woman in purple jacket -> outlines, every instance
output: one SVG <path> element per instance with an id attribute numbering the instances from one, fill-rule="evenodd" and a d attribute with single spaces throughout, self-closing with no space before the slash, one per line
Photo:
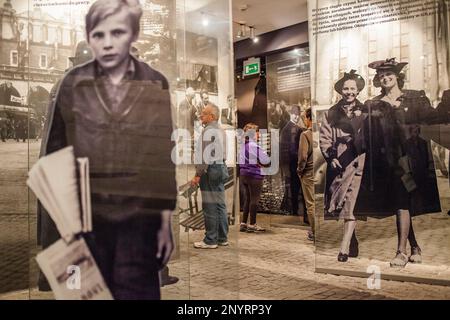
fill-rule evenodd
<path id="1" fill-rule="evenodd" d="M 248 123 L 244 128 L 245 143 L 241 147 L 239 158 L 240 172 L 240 180 L 242 184 L 245 195 L 245 199 L 243 211 L 243 219 L 240 225 L 240 232 L 262 232 L 266 230 L 258 225 L 256 223 L 257 208 L 262 189 L 263 180 L 263 176 L 261 171 L 261 167 L 268 166 L 270 165 L 270 159 L 267 154 L 257 143 L 260 135 L 258 126 L 253 123 Z M 247 223 L 249 215 L 250 213 L 250 222 L 248 225 Z"/>

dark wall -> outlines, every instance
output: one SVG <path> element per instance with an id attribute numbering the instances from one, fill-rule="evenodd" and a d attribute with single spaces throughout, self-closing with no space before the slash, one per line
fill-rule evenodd
<path id="1" fill-rule="evenodd" d="M 263 34 L 258 36 L 259 40 L 257 43 L 253 43 L 253 40 L 249 39 L 242 40 L 234 43 L 234 54 L 235 60 L 256 56 L 264 55 L 278 51 L 284 50 L 288 48 L 308 43 L 308 22 L 303 22 L 288 27 Z"/>
<path id="2" fill-rule="evenodd" d="M 308 46 L 308 26 L 307 22 L 301 23 L 267 33 L 258 36 L 259 40 L 258 43 L 253 43 L 253 40 L 249 39 L 244 40 L 234 43 L 235 71 L 235 95 L 237 99 L 238 115 L 238 126 L 242 128 L 247 122 L 255 122 L 262 128 L 267 128 L 267 98 L 266 93 L 255 89 L 265 75 L 265 58 L 267 55 L 292 49 L 295 47 L 304 47 Z M 256 76 L 242 79 L 243 61 L 250 57 L 257 57 L 261 58 L 261 77 Z"/>
<path id="3" fill-rule="evenodd" d="M 235 83 L 235 94 L 237 99 L 238 113 L 238 127 L 241 128 L 247 123 L 251 121 L 253 102 L 255 98 L 255 89 L 259 79 L 258 77 L 253 77 L 253 78 L 245 80 L 240 81 Z"/>
<path id="4" fill-rule="evenodd" d="M 308 27 L 307 22 L 305 22 L 258 36 L 259 42 L 255 43 L 250 39 L 244 40 L 234 43 L 235 69 L 236 80 L 235 87 L 235 94 L 237 99 L 238 113 L 238 124 L 241 129 L 247 122 L 253 122 L 257 124 L 262 128 L 267 128 L 267 94 L 266 89 L 262 90 L 261 86 L 265 87 L 266 67 L 266 57 L 274 54 L 308 46 Z M 288 186 L 281 177 L 281 173 L 277 175 L 266 177 L 263 183 L 263 189 L 258 211 L 262 212 L 287 214 L 291 212 L 290 192 Z M 242 71 L 243 61 L 251 57 L 259 57 L 261 60 L 261 76 L 255 76 L 242 79 Z M 300 213 L 305 211 L 300 205 Z"/>

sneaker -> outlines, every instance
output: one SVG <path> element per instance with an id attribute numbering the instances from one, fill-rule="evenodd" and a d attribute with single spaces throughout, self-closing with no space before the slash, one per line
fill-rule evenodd
<path id="1" fill-rule="evenodd" d="M 199 241 L 201 242 L 194 242 L 194 248 L 205 249 L 215 249 L 219 246 L 216 244 L 210 244 L 212 245 L 207 244 L 203 241 Z"/>
<path id="2" fill-rule="evenodd" d="M 312 231 L 308 231 L 307 240 L 312 241 L 314 241 L 314 233 L 313 235 Z"/>
<path id="3" fill-rule="evenodd" d="M 247 230 L 247 224 L 243 223 L 242 224 L 241 222 L 239 231 L 242 232 L 246 232 Z"/>
<path id="4" fill-rule="evenodd" d="M 261 227 L 256 224 L 252 225 L 248 225 L 247 228 L 247 232 L 265 232 L 266 230 L 265 228 Z"/>
<path id="5" fill-rule="evenodd" d="M 229 242 L 227 241 L 223 241 L 225 242 L 218 242 L 218 246 L 228 246 L 229 244 Z"/>

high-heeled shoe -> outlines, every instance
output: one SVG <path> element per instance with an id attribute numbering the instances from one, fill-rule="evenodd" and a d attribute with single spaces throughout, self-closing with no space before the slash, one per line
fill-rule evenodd
<path id="1" fill-rule="evenodd" d="M 345 262 L 347 261 L 349 256 L 348 254 L 344 254 L 340 252 L 339 253 L 337 259 L 340 262 Z"/>
<path id="2" fill-rule="evenodd" d="M 390 266 L 393 267 L 398 267 L 402 268 L 405 267 L 409 260 L 407 255 L 404 253 L 400 251 L 398 251 L 397 250 L 396 255 L 390 262 Z"/>
<path id="3" fill-rule="evenodd" d="M 421 251 L 420 247 L 416 246 L 417 247 L 411 247 L 411 254 L 409 258 L 409 262 L 414 263 L 422 263 L 422 260 Z"/>
<path id="4" fill-rule="evenodd" d="M 357 257 L 359 254 L 359 244 L 354 231 L 351 239 L 349 248 L 349 252 L 348 256 L 354 258 L 352 257 Z"/>

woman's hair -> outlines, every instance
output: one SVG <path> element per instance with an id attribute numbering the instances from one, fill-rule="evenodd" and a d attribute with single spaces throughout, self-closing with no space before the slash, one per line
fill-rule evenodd
<path id="1" fill-rule="evenodd" d="M 354 80 L 357 87 L 359 93 L 360 92 L 364 89 L 365 85 L 365 81 L 360 75 L 355 72 L 357 71 L 353 69 L 348 73 L 344 73 L 343 77 L 338 80 L 335 84 L 334 88 L 338 93 L 342 95 L 342 90 L 345 82 L 349 80 Z"/>
<path id="2" fill-rule="evenodd" d="M 126 10 L 130 19 L 131 27 L 134 35 L 138 36 L 140 28 L 140 19 L 143 12 L 138 0 L 98 0 L 93 3 L 88 12 L 85 18 L 85 27 L 87 39 L 89 39 L 89 34 L 100 22 L 104 20 L 108 17 L 117 13 L 124 9 Z"/>
<path id="3" fill-rule="evenodd" d="M 307 108 L 305 111 L 305 117 L 310 120 L 312 120 L 312 112 L 311 108 Z"/>
<path id="4" fill-rule="evenodd" d="M 244 126 L 243 131 L 244 129 L 244 140 L 246 143 L 251 140 L 254 140 L 255 137 L 254 136 L 258 131 L 259 133 L 259 126 L 254 123 L 248 123 Z"/>
<path id="5" fill-rule="evenodd" d="M 403 73 L 402 72 L 398 73 L 392 71 L 396 76 L 399 89 L 401 89 L 404 87 L 406 75 Z M 381 87 L 381 82 L 379 78 L 379 73 L 376 73 L 373 79 L 373 85 L 378 88 L 379 87 Z M 382 88 L 382 92 L 384 95 L 385 91 L 384 88 Z"/>
<path id="6" fill-rule="evenodd" d="M 255 130 L 253 131 L 257 132 L 259 131 L 259 126 L 254 123 L 247 123 L 244 127 L 243 129 L 245 133 L 246 132 L 251 130 Z"/>

